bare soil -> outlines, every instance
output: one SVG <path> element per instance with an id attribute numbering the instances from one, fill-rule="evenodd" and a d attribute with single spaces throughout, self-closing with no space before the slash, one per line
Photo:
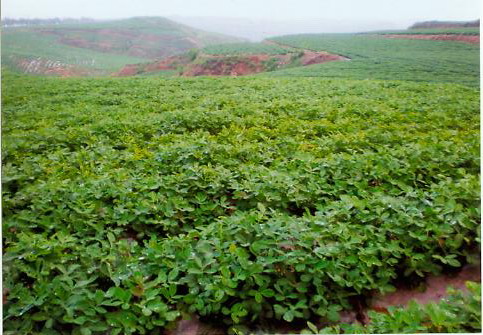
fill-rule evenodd
<path id="1" fill-rule="evenodd" d="M 133 76 L 139 73 L 139 70 L 138 65 L 134 64 L 131 64 L 124 66 L 120 71 L 116 73 L 116 76 Z"/>
<path id="2" fill-rule="evenodd" d="M 162 71 L 167 70 L 174 70 L 178 69 L 178 67 L 187 65 L 189 63 L 189 59 L 185 56 L 170 56 L 172 57 L 165 58 L 161 60 L 149 63 L 135 64 L 129 64 L 125 66 L 119 71 L 113 74 L 115 76 L 132 76 L 137 75 L 143 73 L 150 73 Z"/>
<path id="3" fill-rule="evenodd" d="M 480 39 L 479 35 L 466 35 L 444 34 L 388 34 L 383 36 L 387 38 L 406 39 L 418 39 L 427 40 L 450 41 L 455 41 L 473 44 L 480 44 Z"/>
<path id="4" fill-rule="evenodd" d="M 189 64 L 184 70 L 182 74 L 184 76 L 239 76 L 257 73 L 265 71 L 265 68 L 262 62 L 267 61 L 271 57 L 268 55 L 261 54 L 259 55 L 253 55 L 241 57 L 229 57 L 217 56 L 213 57 L 207 56 L 202 57 L 201 63 L 197 63 Z M 275 56 L 274 59 L 278 59 Z"/>
<path id="5" fill-rule="evenodd" d="M 349 60 L 349 59 L 339 55 L 330 54 L 325 52 L 318 52 L 307 50 L 301 50 L 302 55 L 297 58 L 295 52 L 293 53 L 275 55 L 263 54 L 252 54 L 232 56 L 222 55 L 211 55 L 200 53 L 195 60 L 188 59 L 187 56 L 173 56 L 148 64 L 134 64 L 127 65 L 120 71 L 114 74 L 116 76 L 129 76 L 148 72 L 155 72 L 165 70 L 180 70 L 180 75 L 188 77 L 197 76 L 240 76 L 254 74 L 283 68 L 296 63 L 301 66 L 324 63 L 334 61 Z"/>
<path id="6" fill-rule="evenodd" d="M 385 311 L 390 306 L 406 306 L 412 299 L 421 304 L 427 304 L 431 302 L 437 302 L 447 296 L 447 290 L 450 286 L 455 289 L 459 289 L 465 291 L 467 290 L 465 284 L 466 281 L 472 281 L 481 282 L 481 264 L 476 265 L 467 265 L 462 268 L 462 270 L 455 274 L 448 274 L 436 276 L 429 276 L 423 284 L 422 288 L 415 288 L 411 289 L 407 288 L 401 288 L 392 293 L 384 295 L 376 295 L 371 303 L 370 308 L 380 311 Z"/>
<path id="7" fill-rule="evenodd" d="M 276 55 L 260 54 L 247 55 L 234 57 L 226 56 L 222 56 L 202 55 L 205 59 L 203 63 L 199 64 L 188 65 L 185 71 L 183 71 L 183 76 L 198 76 L 202 75 L 215 76 L 240 76 L 254 74 L 283 68 L 292 64 L 294 53 Z M 301 66 L 305 66 L 315 64 L 319 64 L 332 61 L 348 60 L 341 56 L 327 53 L 304 50 L 302 55 L 298 60 Z"/>
<path id="8" fill-rule="evenodd" d="M 328 62 L 333 61 L 339 61 L 343 60 L 345 61 L 350 60 L 347 58 L 339 55 L 327 53 L 328 52 L 323 52 L 305 51 L 304 54 L 301 59 L 301 64 L 304 66 L 315 64 L 319 64 Z"/>

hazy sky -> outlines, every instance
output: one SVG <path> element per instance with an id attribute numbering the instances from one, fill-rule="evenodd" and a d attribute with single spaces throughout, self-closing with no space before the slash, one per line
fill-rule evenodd
<path id="1" fill-rule="evenodd" d="M 379 20 L 408 21 L 432 19 L 445 20 L 467 20 L 479 18 L 480 14 L 480 0 L 1 0 L 2 17 L 16 18 L 20 17 L 31 18 L 35 17 L 42 18 L 60 17 L 121 18 L 136 16 L 206 16 L 256 18 L 283 20 L 290 19 L 321 19 L 326 18 L 348 20 Z"/>

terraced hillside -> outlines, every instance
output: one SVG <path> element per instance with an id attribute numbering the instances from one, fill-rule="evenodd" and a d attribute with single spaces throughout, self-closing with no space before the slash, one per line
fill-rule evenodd
<path id="1" fill-rule="evenodd" d="M 28 27 L 4 28 L 2 32 L 2 64 L 25 73 L 38 74 L 82 75 L 97 74 L 106 74 L 118 70 L 125 64 L 144 62 L 183 53 L 191 49 L 203 47 L 207 45 L 234 42 L 240 42 L 241 39 L 197 30 L 160 17 L 141 17 L 122 20 L 73 24 L 41 25 Z"/>

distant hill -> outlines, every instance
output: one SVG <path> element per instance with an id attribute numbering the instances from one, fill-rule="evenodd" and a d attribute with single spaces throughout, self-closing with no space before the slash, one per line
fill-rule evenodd
<path id="1" fill-rule="evenodd" d="M 2 64 L 26 73 L 64 75 L 73 74 L 82 75 L 107 73 L 120 68 L 127 64 L 154 60 L 183 53 L 194 48 L 199 48 L 215 44 L 237 42 L 243 41 L 243 39 L 215 33 L 211 33 L 189 27 L 161 17 L 138 17 L 126 19 L 105 21 L 58 22 L 50 24 L 39 24 L 20 26 L 23 22 L 12 22 L 15 27 L 3 27 L 2 32 Z"/>
<path id="2" fill-rule="evenodd" d="M 473 21 L 431 21 L 419 22 L 412 25 L 409 29 L 433 29 L 456 28 L 479 27 L 480 25 L 480 19 Z"/>
<path id="3" fill-rule="evenodd" d="M 6 17 L 1 19 L 1 27 L 16 27 L 25 26 L 46 25 L 55 24 L 90 23 L 101 21 L 102 20 L 97 20 L 89 18 L 52 18 L 46 19 L 32 18 L 34 19 L 26 18 L 12 18 Z"/>

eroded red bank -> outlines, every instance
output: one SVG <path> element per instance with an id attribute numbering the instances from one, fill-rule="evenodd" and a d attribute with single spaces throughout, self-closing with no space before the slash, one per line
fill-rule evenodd
<path id="1" fill-rule="evenodd" d="M 180 76 L 240 76 L 275 70 L 290 66 L 305 66 L 315 64 L 319 64 L 334 61 L 349 60 L 349 59 L 339 55 L 330 54 L 325 52 L 301 51 L 302 52 L 279 55 L 258 54 L 230 56 L 210 55 L 202 54 L 194 59 L 189 59 L 188 56 L 175 56 L 151 63 L 147 64 L 133 64 L 127 65 L 114 75 L 121 76 L 130 76 L 145 73 L 157 72 L 167 70 L 176 70 Z"/>
<path id="2" fill-rule="evenodd" d="M 383 36 L 387 38 L 410 39 L 432 40 L 449 41 L 456 41 L 468 43 L 473 44 L 479 44 L 480 40 L 479 35 L 466 35 L 444 34 L 388 34 Z"/>

